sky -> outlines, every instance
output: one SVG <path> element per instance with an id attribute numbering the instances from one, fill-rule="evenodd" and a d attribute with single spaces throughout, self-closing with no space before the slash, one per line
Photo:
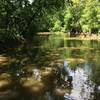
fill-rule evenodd
<path id="1" fill-rule="evenodd" d="M 33 0 L 29 0 L 31 4 L 33 1 Z"/>

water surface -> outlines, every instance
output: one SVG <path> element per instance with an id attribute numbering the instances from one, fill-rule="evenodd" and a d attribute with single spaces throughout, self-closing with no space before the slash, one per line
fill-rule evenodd
<path id="1" fill-rule="evenodd" d="M 30 51 L 25 51 L 22 56 L 19 52 L 17 56 L 15 55 L 11 55 L 13 52 L 9 54 L 13 60 L 9 58 L 2 58 L 6 56 L 5 55 L 1 55 L 2 60 L 0 60 L 0 66 L 1 64 L 0 71 L 1 71 L 0 76 L 0 100 L 99 100 L 100 96 L 100 45 L 100 41 L 92 40 L 83 40 L 85 41 L 79 40 L 66 40 L 53 38 L 49 38 L 49 40 L 45 40 L 42 44 L 42 46 L 32 46 L 32 45 L 25 49 Z M 64 76 L 59 74 L 59 70 L 61 70 L 62 70 L 65 59 L 68 63 L 68 74 L 66 74 L 66 77 L 69 78 L 67 82 Z M 7 59 L 9 59 L 9 64 L 7 63 Z M 70 81 L 70 75 L 72 79 L 72 81 Z M 25 53 L 29 54 L 27 57 Z M 15 57 L 18 57 L 16 61 Z M 60 69 L 59 68 L 58 66 L 60 66 Z"/>

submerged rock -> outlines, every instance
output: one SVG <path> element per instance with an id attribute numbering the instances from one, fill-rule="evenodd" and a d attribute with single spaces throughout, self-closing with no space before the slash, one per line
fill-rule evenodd
<path id="1" fill-rule="evenodd" d="M 10 89 L 4 91 L 0 91 L 0 100 L 10 100 L 8 99 L 15 100 L 13 99 L 18 97 L 18 92 L 13 90 L 8 90 Z"/>
<path id="2" fill-rule="evenodd" d="M 48 67 L 43 70 L 41 70 L 41 76 L 44 77 L 49 77 L 47 76 L 51 77 L 54 76 L 55 72 L 54 74 L 54 71 L 52 67 Z"/>
<path id="3" fill-rule="evenodd" d="M 55 96 L 59 96 L 63 97 L 66 92 L 66 90 L 64 89 L 59 88 L 55 88 L 53 92 L 54 97 Z"/>
<path id="4" fill-rule="evenodd" d="M 0 75 L 0 90 L 4 90 L 5 89 L 10 88 L 12 80 L 11 81 L 11 76 L 9 74 L 5 73 L 4 73 Z"/>
<path id="5" fill-rule="evenodd" d="M 26 92 L 32 93 L 34 95 L 39 95 L 44 93 L 46 89 L 46 85 L 41 81 L 35 80 L 31 78 L 27 79 L 29 80 L 24 80 L 22 84 L 23 88 L 27 91 Z"/>
<path id="6" fill-rule="evenodd" d="M 6 88 L 9 88 L 10 86 L 11 81 L 7 80 L 0 80 L 0 90 L 2 90 Z"/>
<path id="7" fill-rule="evenodd" d="M 6 56 L 0 55 L 0 65 L 7 65 L 9 62 L 11 58 Z"/>

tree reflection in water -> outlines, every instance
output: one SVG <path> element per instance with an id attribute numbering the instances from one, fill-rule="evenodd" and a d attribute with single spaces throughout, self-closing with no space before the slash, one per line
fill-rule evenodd
<path id="1" fill-rule="evenodd" d="M 78 40 L 76 43 L 74 39 L 74 41 L 71 41 L 71 45 L 69 47 L 57 49 L 55 51 L 54 49 L 46 53 L 44 49 L 40 50 L 39 58 L 35 59 L 36 60 L 31 63 L 35 63 L 34 66 L 30 64 L 25 66 L 21 66 L 20 64 L 20 60 L 19 60 L 18 64 L 15 65 L 15 63 L 8 65 L 7 69 L 10 66 L 11 69 L 7 71 L 3 70 L 4 71 L 0 73 L 0 84 L 7 82 L 6 88 L 4 85 L 6 84 L 3 84 L 3 91 L 1 88 L 2 85 L 0 85 L 0 100 L 99 100 L 100 96 L 100 77 L 99 79 L 100 73 L 100 63 L 99 58 L 100 60 L 100 55 L 99 45 L 94 42 L 93 41 L 92 45 L 90 41 L 81 41 L 78 46 Z M 5 77 L 7 78 L 2 77 L 1 79 L 2 73 L 6 73 L 5 72 L 11 75 L 10 80 L 12 80 L 8 82 L 9 78 Z M 68 61 L 68 66 L 66 62 L 66 61 Z M 97 48 L 92 48 L 95 46 Z M 65 63 L 64 65 L 64 61 L 66 59 Z M 65 59 L 63 60 L 63 58 L 67 58 Z M 41 67 L 36 67 L 39 66 Z"/>

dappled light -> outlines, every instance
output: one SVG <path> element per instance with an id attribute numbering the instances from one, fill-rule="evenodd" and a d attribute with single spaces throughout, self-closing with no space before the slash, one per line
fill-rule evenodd
<path id="1" fill-rule="evenodd" d="M 0 100 L 100 100 L 100 22 L 100 0 L 0 0 Z"/>
<path id="2" fill-rule="evenodd" d="M 87 40 L 69 40 L 69 39 L 63 42 L 64 45 L 59 45 L 63 40 L 59 41 L 59 43 L 53 43 L 57 41 L 52 41 L 48 38 L 47 42 L 43 42 L 42 47 L 40 46 L 28 47 L 27 49 L 21 48 L 16 49 L 16 55 L 14 54 L 9 53 L 9 52 L 0 56 L 0 65 L 1 70 L 0 79 L 0 92 L 1 98 L 8 98 L 9 95 L 9 99 L 16 98 L 14 99 L 20 98 L 21 100 L 24 98 L 25 100 L 28 98 L 30 100 L 33 98 L 40 100 L 48 100 L 48 98 L 50 98 L 56 100 L 64 100 L 64 98 L 70 99 L 71 98 L 77 100 L 82 100 L 87 97 L 88 99 L 92 99 L 95 98 L 96 93 L 98 94 L 99 89 L 98 88 L 100 83 L 99 76 L 99 58 L 100 60 L 99 52 L 100 54 L 99 47 L 99 41 Z M 63 67 L 66 60 L 66 71 L 64 71 Z M 20 54 L 23 52 L 23 49 L 25 53 Z M 28 52 L 26 50 L 30 50 Z M 21 99 L 20 97 L 19 95 L 21 95 Z M 58 36 L 60 39 L 59 35 Z M 17 92 L 20 91 L 19 93 Z"/>
<path id="3" fill-rule="evenodd" d="M 7 65 L 10 61 L 10 57 L 2 55 L 0 55 L 0 65 L 2 66 L 3 65 Z"/>
<path id="4" fill-rule="evenodd" d="M 20 53 L 24 50 L 19 51 L 18 52 L 16 48 L 16 55 L 14 54 L 6 53 L 5 55 L 1 55 L 0 58 L 0 63 L 2 67 L 1 68 L 3 69 L 1 74 L 0 75 L 0 95 L 2 95 L 2 98 L 9 98 L 19 98 L 22 100 L 23 98 L 26 100 L 30 96 L 29 100 L 33 98 L 40 100 L 45 99 L 43 100 L 48 100 L 48 98 L 53 98 L 59 100 L 64 100 L 64 98 L 72 98 L 76 100 L 82 100 L 88 96 L 87 98 L 90 99 L 95 98 L 95 91 L 99 91 L 98 87 L 100 83 L 99 76 L 99 61 L 100 57 L 99 54 L 100 52 L 98 48 L 99 48 L 99 41 L 86 40 L 73 40 L 73 39 L 69 41 L 69 39 L 63 42 L 66 45 L 57 45 L 56 41 L 52 41 L 48 39 L 47 42 L 43 42 L 42 47 L 39 46 L 28 47 L 28 51 L 25 55 Z M 64 61 L 67 61 L 67 72 L 63 72 Z M 59 44 L 62 43 L 63 40 L 59 40 Z M 83 90 L 85 91 L 83 93 L 82 89 Z M 21 95 L 21 98 L 18 96 Z M 20 91 L 20 93 L 16 92 Z M 85 88 L 88 87 L 88 89 Z M 51 42 L 55 42 L 55 43 L 54 43 Z M 18 49 L 19 50 L 20 46 Z M 25 98 L 24 97 L 25 94 Z"/>

